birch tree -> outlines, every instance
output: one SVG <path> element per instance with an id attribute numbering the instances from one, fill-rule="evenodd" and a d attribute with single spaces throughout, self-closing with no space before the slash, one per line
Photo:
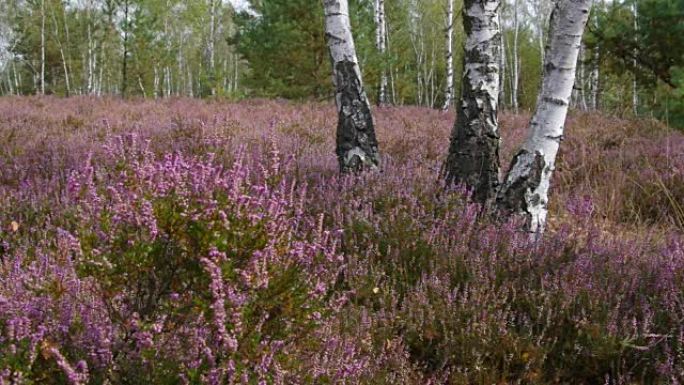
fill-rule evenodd
<path id="1" fill-rule="evenodd" d="M 382 66 L 380 76 L 380 81 L 378 91 L 378 98 L 377 100 L 379 106 L 387 103 L 387 90 L 388 80 L 385 65 L 384 67 L 386 53 L 387 31 L 385 16 L 385 11 L 384 0 L 375 0 L 374 5 L 375 33 L 376 31 L 376 48 L 383 59 L 382 62 Z"/>
<path id="2" fill-rule="evenodd" d="M 638 35 L 638 0 L 634 0 L 632 8 L 633 14 L 633 25 L 635 33 L 634 32 L 635 39 L 634 44 L 632 65 L 636 70 L 638 63 L 637 59 L 639 55 L 638 44 L 639 46 Z M 639 102 L 638 93 L 637 77 L 636 72 L 638 71 L 634 71 L 632 82 L 632 109 L 634 116 L 638 115 L 638 106 Z"/>
<path id="3" fill-rule="evenodd" d="M 216 97 L 217 91 L 216 66 L 216 46 L 217 24 L 219 23 L 217 15 L 218 11 L 217 0 L 209 0 L 209 20 L 210 24 L 209 29 L 208 53 L 209 59 L 209 74 L 211 85 L 211 95 Z"/>
<path id="4" fill-rule="evenodd" d="M 45 0 L 41 0 L 41 33 L 40 31 L 41 38 L 40 42 L 41 58 L 40 63 L 41 67 L 40 72 L 40 94 L 43 95 L 45 94 L 45 77 L 46 55 L 46 30 L 45 32 L 46 24 L 46 15 Z"/>
<path id="5" fill-rule="evenodd" d="M 454 0 L 447 0 L 445 31 L 445 48 L 446 74 L 444 102 L 442 109 L 444 110 L 448 110 L 452 102 L 454 90 L 453 79 L 453 26 Z"/>
<path id="6" fill-rule="evenodd" d="M 535 112 L 529 124 L 529 134 L 528 138 L 513 159 L 509 172 L 499 192 L 497 199 L 498 206 L 505 212 L 523 215 L 526 220 L 526 226 L 529 231 L 535 233 L 542 232 L 546 222 L 548 199 L 548 191 L 557 153 L 564 133 L 563 128 L 574 83 L 577 61 L 582 37 L 591 6 L 591 0 L 559 0 L 554 5 L 550 20 L 549 41 L 545 58 L 543 82 Z"/>
<path id="7" fill-rule="evenodd" d="M 67 97 L 71 95 L 70 79 L 68 67 L 68 62 L 67 58 L 65 54 L 65 49 L 60 37 L 59 24 L 53 8 L 51 14 L 54 30 L 54 35 L 53 37 L 57 44 L 59 50 L 63 68 L 65 82 L 66 92 Z M 67 27 L 68 28 L 65 19 L 65 31 Z"/>
<path id="8" fill-rule="evenodd" d="M 128 81 L 127 77 L 129 49 L 130 24 L 129 15 L 129 0 L 124 0 L 124 18 L 122 24 L 123 36 L 123 40 L 122 44 L 123 48 L 122 53 L 122 59 L 121 82 L 121 94 L 124 98 L 126 96 L 127 82 Z"/>
<path id="9" fill-rule="evenodd" d="M 473 198 L 477 201 L 485 203 L 494 197 L 500 181 L 499 148 L 500 140 L 497 116 L 497 111 L 499 92 L 499 72 L 501 49 L 499 15 L 500 0 L 466 0 L 464 3 L 463 20 L 466 36 L 461 98 L 458 107 L 457 117 L 452 133 L 449 151 L 445 167 L 447 181 L 456 184 L 463 184 L 473 190 Z"/>
<path id="10" fill-rule="evenodd" d="M 512 84 L 511 88 L 512 106 L 517 115 L 519 104 L 518 99 L 519 79 L 520 71 L 519 44 L 519 1 L 515 0 L 513 12 L 514 12 L 514 34 L 513 41 L 511 75 Z"/>
<path id="11" fill-rule="evenodd" d="M 500 109 L 505 109 L 505 104 L 506 96 L 505 92 L 506 76 L 506 43 L 504 26 L 501 23 L 501 12 L 499 12 L 499 24 L 501 29 L 500 34 L 500 59 L 499 92 L 499 99 L 498 101 Z M 503 5 L 506 3 L 502 3 L 502 7 Z"/>
<path id="12" fill-rule="evenodd" d="M 599 109 L 600 92 L 600 62 L 601 58 L 600 55 L 601 47 L 597 44 L 593 49 L 592 55 L 590 77 L 589 81 L 590 91 L 590 101 L 591 109 L 595 111 Z M 599 18 L 596 12 L 596 0 L 594 0 L 593 22 L 594 29 L 598 31 L 599 25 Z M 601 9 L 605 8 L 602 5 Z"/>
<path id="13" fill-rule="evenodd" d="M 337 142 L 336 151 L 341 172 L 358 171 L 367 168 L 374 169 L 378 167 L 380 159 L 369 102 L 364 89 L 352 34 L 349 16 L 349 9 L 347 0 L 323 0 L 325 16 L 325 35 L 331 59 L 336 104 L 338 111 Z"/>

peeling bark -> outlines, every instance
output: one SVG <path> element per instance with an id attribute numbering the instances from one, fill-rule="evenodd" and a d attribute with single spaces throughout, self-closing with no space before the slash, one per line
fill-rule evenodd
<path id="1" fill-rule="evenodd" d="M 530 133 L 528 138 L 512 161 L 510 170 L 497 197 L 498 207 L 507 214 L 522 215 L 526 220 L 526 229 L 533 233 L 543 232 L 546 221 L 548 201 L 548 191 L 557 153 L 563 136 L 563 128 L 574 83 L 577 61 L 583 32 L 588 19 L 592 0 L 560 0 L 555 3 L 550 22 L 549 43 L 545 57 L 544 74 L 538 104 L 529 126 Z"/>
<path id="2" fill-rule="evenodd" d="M 368 168 L 373 169 L 378 167 L 379 161 L 378 144 L 375 136 L 374 125 L 369 102 L 365 93 L 352 35 L 349 17 L 347 0 L 323 0 L 325 12 L 325 25 L 326 39 L 330 54 L 333 71 L 333 82 L 335 86 L 335 99 L 338 110 L 337 145 L 336 151 L 341 172 L 358 171 Z"/>
<path id="3" fill-rule="evenodd" d="M 466 36 L 462 93 L 457 116 L 452 135 L 446 166 L 446 178 L 449 183 L 462 184 L 473 190 L 473 197 L 477 202 L 485 203 L 495 196 L 499 183 L 499 150 L 500 140 L 497 117 L 497 111 L 499 92 L 501 46 L 500 29 L 498 13 L 500 4 L 500 0 L 465 0 L 463 17 Z"/>

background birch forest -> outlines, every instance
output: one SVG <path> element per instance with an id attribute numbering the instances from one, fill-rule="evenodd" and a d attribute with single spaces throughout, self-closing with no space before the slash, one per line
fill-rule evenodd
<path id="1" fill-rule="evenodd" d="M 119 95 L 159 98 L 172 96 L 241 98 L 248 97 L 279 97 L 291 99 L 326 99 L 332 96 L 327 52 L 323 34 L 323 14 L 318 0 L 259 0 L 237 5 L 221 0 L 1 0 L 0 5 L 0 94 Z M 572 107 L 585 110 L 600 110 L 621 116 L 636 115 L 655 117 L 680 128 L 684 123 L 683 26 L 684 2 L 677 0 L 595 1 L 580 56 Z M 378 0 L 351 0 L 350 5 L 357 52 L 370 98 L 377 102 L 383 82 L 387 103 L 441 108 L 454 99 L 448 95 L 447 30 L 452 26 L 453 89 L 458 96 L 464 37 L 461 24 L 462 4 L 461 0 L 383 0 L 383 19 L 377 18 Z M 508 0 L 502 3 L 501 16 L 503 53 L 501 107 L 515 111 L 533 109 L 540 84 L 550 0 Z M 382 23 L 383 36 L 376 34 Z M 454 10 L 449 22 L 450 2 Z"/>

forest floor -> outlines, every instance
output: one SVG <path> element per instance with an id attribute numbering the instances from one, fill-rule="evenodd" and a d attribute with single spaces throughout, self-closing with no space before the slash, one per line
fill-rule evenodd
<path id="1" fill-rule="evenodd" d="M 0 385 L 20 376 L 36 383 L 346 383 L 385 384 L 600 383 L 659 383 L 684 381 L 684 135 L 655 121 L 621 119 L 594 113 L 570 112 L 552 184 L 548 232 L 534 243 L 512 223 L 478 220 L 476 207 L 440 182 L 440 168 L 447 151 L 454 114 L 416 107 L 373 108 L 383 160 L 382 172 L 339 177 L 334 150 L 336 115 L 333 105 L 253 100 L 234 103 L 178 99 L 158 101 L 86 98 L 14 97 L 0 100 Z M 500 114 L 503 166 L 525 137 L 529 115 Z"/>

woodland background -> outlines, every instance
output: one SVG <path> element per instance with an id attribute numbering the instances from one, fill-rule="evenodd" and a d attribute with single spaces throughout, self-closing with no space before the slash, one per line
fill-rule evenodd
<path id="1" fill-rule="evenodd" d="M 3 0 L 0 4 L 0 94 L 81 94 L 138 96 L 152 98 L 176 96 L 241 98 L 250 97 L 274 97 L 321 100 L 332 97 L 328 55 L 323 34 L 323 14 L 319 0 L 261 0 L 238 4 L 238 12 L 231 3 L 219 0 Z M 579 59 L 573 106 L 580 109 L 603 111 L 621 116 L 636 115 L 656 118 L 676 127 L 684 127 L 684 0 L 632 0 L 607 2 L 595 1 Z M 383 55 L 376 47 L 373 1 L 351 0 L 350 11 L 358 56 L 369 96 L 376 100 L 382 71 L 388 75 L 388 102 L 395 105 L 415 105 L 439 108 L 444 104 L 446 79 L 445 38 L 447 0 L 386 0 L 386 50 Z M 504 52 L 501 106 L 515 111 L 533 109 L 541 79 L 543 47 L 551 4 L 549 0 L 508 0 L 502 4 L 501 17 Z M 456 93 L 460 88 L 463 36 L 461 18 L 462 2 L 455 0 L 453 49 Z"/>

